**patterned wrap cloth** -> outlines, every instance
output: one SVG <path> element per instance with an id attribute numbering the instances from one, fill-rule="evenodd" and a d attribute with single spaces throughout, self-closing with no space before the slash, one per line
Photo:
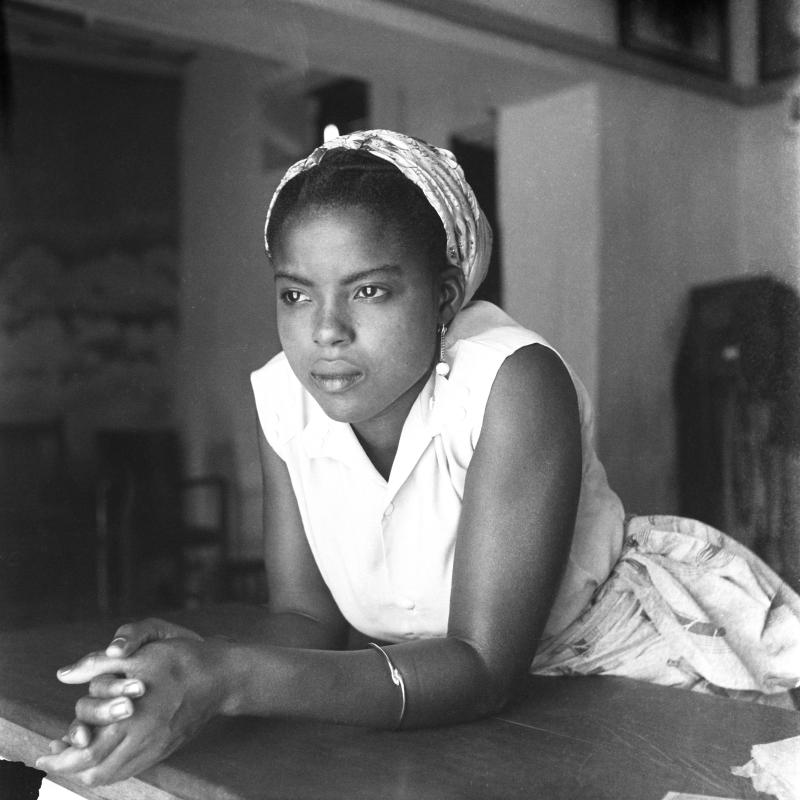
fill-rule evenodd
<path id="1" fill-rule="evenodd" d="M 561 633 L 541 642 L 530 672 L 546 675 L 619 675 L 703 692 L 791 707 L 793 702 L 787 690 L 800 687 L 800 597 L 760 559 L 738 542 L 705 524 L 676 516 L 631 517 L 627 522 L 624 547 L 617 564 L 580 616 Z M 272 197 L 266 224 L 280 190 L 293 177 L 316 166 L 328 151 L 335 148 L 363 150 L 392 163 L 421 189 L 441 219 L 446 232 L 449 262 L 459 267 L 465 276 L 465 305 L 486 276 L 492 247 L 492 231 L 452 153 L 401 133 L 370 129 L 332 139 L 289 168 Z"/>
<path id="2" fill-rule="evenodd" d="M 627 522 L 623 551 L 609 578 L 600 586 L 584 612 L 561 633 L 541 643 L 530 671 L 545 675 L 617 675 L 724 696 L 793 708 L 793 701 L 787 690 L 800 686 L 800 598 L 770 567 L 740 543 L 711 527 L 694 520 L 669 516 L 631 517 Z"/>
<path id="3" fill-rule="evenodd" d="M 265 245 L 268 253 L 267 230 L 271 213 L 277 198 L 286 183 L 297 175 L 318 165 L 328 151 L 335 149 L 348 149 L 364 151 L 391 163 L 406 177 L 420 188 L 442 221 L 446 233 L 448 262 L 462 269 L 465 281 L 464 305 L 470 300 L 485 277 L 489 264 L 492 246 L 492 230 L 453 154 L 448 150 L 431 145 L 423 141 L 397 132 L 376 129 L 356 132 L 331 139 L 315 149 L 308 157 L 297 162 L 288 169 L 278 186 L 269 205 L 265 226 Z"/>

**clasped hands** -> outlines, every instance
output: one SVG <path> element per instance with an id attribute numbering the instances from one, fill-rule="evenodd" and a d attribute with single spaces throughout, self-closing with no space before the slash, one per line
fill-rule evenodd
<path id="1" fill-rule="evenodd" d="M 192 631 L 162 620 L 151 619 L 121 627 L 106 650 L 89 654 L 70 666 L 58 670 L 58 679 L 67 684 L 89 683 L 88 693 L 76 702 L 76 717 L 63 737 L 50 743 L 50 754 L 38 758 L 36 767 L 45 771 L 69 777 L 89 786 L 106 784 L 125 779 L 164 759 L 192 736 L 207 720 L 221 711 L 221 689 L 214 677 L 215 644 Z"/>

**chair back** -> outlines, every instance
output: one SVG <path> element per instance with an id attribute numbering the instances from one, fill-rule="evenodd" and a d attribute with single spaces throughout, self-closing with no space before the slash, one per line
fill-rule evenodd
<path id="1" fill-rule="evenodd" d="M 63 421 L 57 418 L 41 421 L 0 423 L 0 517 L 7 525 L 11 522 L 34 524 L 36 520 L 48 515 L 48 510 L 62 503 L 67 483 L 67 470 Z"/>
<path id="2" fill-rule="evenodd" d="M 96 436 L 98 467 L 97 493 L 99 606 L 104 610 L 128 613 L 139 607 L 176 605 L 179 599 L 181 578 L 179 574 L 182 514 L 181 499 L 181 456 L 178 433 L 171 429 L 155 430 L 99 430 Z"/>

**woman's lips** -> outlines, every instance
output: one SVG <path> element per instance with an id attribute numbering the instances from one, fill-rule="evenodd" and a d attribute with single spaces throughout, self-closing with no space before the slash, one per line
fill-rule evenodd
<path id="1" fill-rule="evenodd" d="M 319 388 L 328 393 L 341 393 L 349 389 L 363 378 L 363 373 L 352 369 L 350 370 L 315 370 L 310 373 L 311 379 Z"/>

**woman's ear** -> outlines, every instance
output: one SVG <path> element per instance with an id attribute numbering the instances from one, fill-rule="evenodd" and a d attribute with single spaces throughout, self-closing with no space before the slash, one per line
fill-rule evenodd
<path id="1" fill-rule="evenodd" d="M 440 276 L 439 299 L 439 322 L 449 325 L 464 302 L 465 283 L 463 273 L 459 267 L 448 264 L 443 270 Z"/>

